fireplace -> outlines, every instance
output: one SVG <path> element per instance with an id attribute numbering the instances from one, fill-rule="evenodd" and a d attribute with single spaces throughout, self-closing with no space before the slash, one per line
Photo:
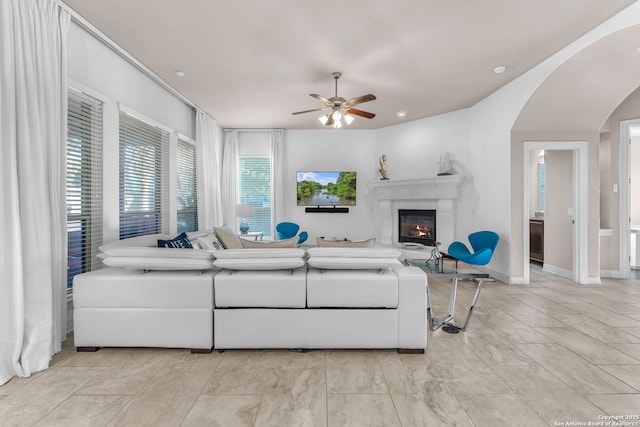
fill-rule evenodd
<path id="1" fill-rule="evenodd" d="M 418 243 L 428 246 L 434 246 L 436 241 L 436 210 L 410 209 L 398 209 L 398 239 L 399 243 L 407 242 Z"/>

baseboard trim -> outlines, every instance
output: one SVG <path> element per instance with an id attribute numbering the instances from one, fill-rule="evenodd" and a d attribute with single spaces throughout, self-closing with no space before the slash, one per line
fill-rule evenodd
<path id="1" fill-rule="evenodd" d="M 568 279 L 573 280 L 573 272 L 569 270 L 568 270 L 545 263 L 542 269 L 545 272 L 557 275 Z"/>
<path id="2" fill-rule="evenodd" d="M 600 277 L 603 278 L 613 278 L 618 279 L 622 278 L 622 276 L 619 270 L 600 270 Z"/>

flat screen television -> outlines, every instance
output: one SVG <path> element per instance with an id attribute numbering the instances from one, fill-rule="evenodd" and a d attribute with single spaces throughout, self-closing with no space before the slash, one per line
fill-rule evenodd
<path id="1" fill-rule="evenodd" d="M 297 174 L 297 206 L 356 206 L 356 172 L 342 171 L 344 172 L 308 171 L 299 171 Z"/>

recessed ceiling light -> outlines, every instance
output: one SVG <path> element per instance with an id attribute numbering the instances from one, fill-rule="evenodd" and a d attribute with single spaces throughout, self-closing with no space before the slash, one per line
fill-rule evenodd
<path id="1" fill-rule="evenodd" d="M 399 117 L 404 117 L 408 114 L 407 113 L 406 111 L 398 111 L 397 113 L 396 111 L 396 116 Z"/>
<path id="2" fill-rule="evenodd" d="M 506 66 L 498 66 L 494 68 L 493 71 L 494 74 L 501 74 L 505 72 L 506 70 Z"/>
<path id="3" fill-rule="evenodd" d="M 185 75 L 184 71 L 178 70 L 176 72 L 176 76 L 180 77 L 184 77 Z"/>

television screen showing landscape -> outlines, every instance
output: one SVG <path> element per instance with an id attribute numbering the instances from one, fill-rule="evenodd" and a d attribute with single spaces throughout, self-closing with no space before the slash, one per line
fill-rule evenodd
<path id="1" fill-rule="evenodd" d="M 297 173 L 297 202 L 298 206 L 356 206 L 356 172 L 321 172 L 305 171 Z"/>

